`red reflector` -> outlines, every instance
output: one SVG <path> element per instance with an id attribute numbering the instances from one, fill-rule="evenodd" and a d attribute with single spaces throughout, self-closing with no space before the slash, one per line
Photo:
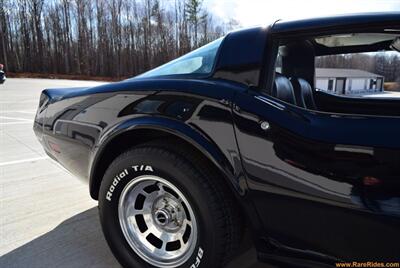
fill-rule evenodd
<path id="1" fill-rule="evenodd" d="M 365 176 L 363 179 L 363 184 L 367 186 L 371 186 L 375 185 L 380 184 L 381 181 L 378 179 L 374 177 L 370 176 Z"/>
<path id="2" fill-rule="evenodd" d="M 289 159 L 284 159 L 285 162 L 294 166 L 302 168 L 305 168 L 305 166 L 299 163 Z"/>
<path id="3" fill-rule="evenodd" d="M 49 141 L 49 146 L 54 152 L 59 153 L 61 152 L 60 146 L 57 144 L 50 142 Z"/>

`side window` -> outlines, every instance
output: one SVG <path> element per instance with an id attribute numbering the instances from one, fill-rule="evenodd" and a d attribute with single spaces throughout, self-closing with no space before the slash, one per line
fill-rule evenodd
<path id="1" fill-rule="evenodd" d="M 397 108 L 400 104 L 400 31 L 392 30 L 373 33 L 355 33 L 321 36 L 314 36 L 298 39 L 288 37 L 284 40 L 278 40 L 279 44 L 277 56 L 273 71 L 275 72 L 271 96 L 285 102 L 305 109 L 336 113 L 400 116 L 400 112 Z"/>
<path id="2" fill-rule="evenodd" d="M 380 51 L 378 52 L 352 53 L 333 55 L 322 56 L 316 57 L 316 74 L 315 76 L 317 88 L 322 91 L 334 94 L 343 95 L 351 97 L 371 97 L 383 95 L 390 97 L 388 94 L 400 91 L 400 53 L 393 51 Z M 335 90 L 332 92 L 333 83 L 335 83 Z"/>
<path id="3" fill-rule="evenodd" d="M 218 49 L 223 41 L 223 37 L 218 39 L 185 55 L 167 63 L 149 71 L 135 77 L 136 78 L 144 78 L 161 76 L 183 74 L 207 74 L 211 72 L 215 61 Z"/>

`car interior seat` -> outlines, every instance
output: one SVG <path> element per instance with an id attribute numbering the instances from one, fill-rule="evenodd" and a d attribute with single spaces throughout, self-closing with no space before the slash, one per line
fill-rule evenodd
<path id="1" fill-rule="evenodd" d="M 282 54 L 282 74 L 288 77 L 291 77 L 290 81 L 293 87 L 295 97 L 297 105 L 303 108 L 312 109 L 316 109 L 317 107 L 314 100 L 313 91 L 315 68 L 315 53 L 313 45 L 307 40 L 300 42 L 295 42 L 285 45 Z"/>
<path id="2" fill-rule="evenodd" d="M 312 110 L 316 110 L 317 108 L 316 104 L 315 103 L 312 89 L 310 84 L 305 80 L 301 78 L 297 78 L 293 77 L 289 79 L 293 87 L 297 105 L 303 108 L 304 108 Z"/>
<path id="3" fill-rule="evenodd" d="M 296 101 L 293 87 L 289 79 L 286 77 L 277 73 L 276 73 L 272 92 L 272 96 L 277 98 L 288 103 L 290 103 L 296 105 Z"/>

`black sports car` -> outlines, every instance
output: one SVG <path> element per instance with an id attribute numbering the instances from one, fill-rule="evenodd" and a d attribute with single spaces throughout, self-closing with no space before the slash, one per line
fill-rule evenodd
<path id="1" fill-rule="evenodd" d="M 0 70 L 0 84 L 3 84 L 6 80 L 6 76 L 4 71 L 2 70 Z"/>
<path id="2" fill-rule="evenodd" d="M 36 135 L 49 155 L 78 177 L 88 182 L 91 197 L 99 201 L 99 213 L 104 234 L 111 249 L 121 264 L 126 267 L 221 267 L 235 254 L 245 229 L 250 229 L 260 259 L 280 266 L 293 265 L 318 267 L 344 261 L 400 261 L 400 100 L 396 92 L 385 92 L 383 76 L 341 69 L 340 74 L 321 76 L 315 62 L 321 57 L 346 60 L 350 54 L 362 53 L 367 59 L 379 62 L 386 57 L 368 58 L 373 53 L 397 54 L 400 49 L 400 13 L 381 13 L 352 15 L 294 21 L 278 21 L 267 27 L 258 27 L 233 32 L 184 56 L 132 79 L 89 88 L 45 89 L 42 94 L 34 125 Z"/>

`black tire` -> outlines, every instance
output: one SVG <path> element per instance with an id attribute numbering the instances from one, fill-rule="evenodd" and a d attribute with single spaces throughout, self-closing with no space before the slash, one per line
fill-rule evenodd
<path id="1" fill-rule="evenodd" d="M 151 174 L 165 179 L 179 189 L 187 199 L 195 215 L 198 228 L 197 243 L 192 255 L 186 262 L 178 267 L 192 268 L 202 267 L 206 268 L 217 267 L 223 267 L 238 247 L 241 238 L 242 224 L 239 214 L 239 208 L 235 206 L 235 201 L 223 179 L 201 156 L 189 151 L 182 146 L 177 146 L 172 143 L 158 142 L 153 142 L 132 149 L 122 154 L 114 160 L 107 170 L 102 181 L 99 194 L 99 210 L 102 229 L 109 246 L 121 265 L 125 267 L 164 267 L 162 266 L 152 266 L 135 253 L 125 238 L 119 222 L 118 211 L 119 198 L 125 186 L 139 176 Z M 129 168 L 133 171 L 121 180 L 113 189 L 112 198 L 107 199 L 107 195 L 116 175 Z M 134 165 L 152 166 L 151 170 L 134 171 L 131 167 Z"/>

